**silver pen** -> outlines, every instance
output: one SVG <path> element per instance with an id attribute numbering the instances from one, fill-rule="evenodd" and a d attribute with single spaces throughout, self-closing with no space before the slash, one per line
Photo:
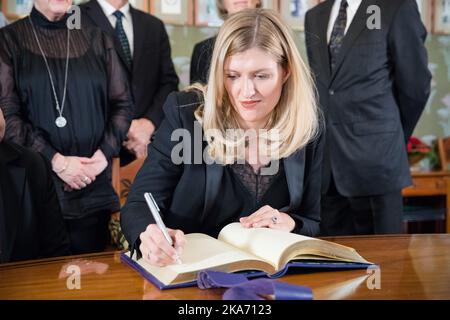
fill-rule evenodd
<path id="1" fill-rule="evenodd" d="M 170 246 L 173 246 L 173 241 L 169 234 L 165 225 L 160 215 L 160 211 L 158 206 L 156 202 L 151 193 L 146 192 L 145 194 L 144 192 L 144 197 L 150 210 L 157 225 L 163 234 Z M 178 264 L 182 264 L 182 263 L 177 253 L 176 260 Z"/>

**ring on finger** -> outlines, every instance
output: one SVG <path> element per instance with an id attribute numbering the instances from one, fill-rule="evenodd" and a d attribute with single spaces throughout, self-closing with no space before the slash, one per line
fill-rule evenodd
<path id="1" fill-rule="evenodd" d="M 274 224 L 277 224 L 278 222 L 278 217 L 274 215 L 271 217 L 271 219 Z"/>

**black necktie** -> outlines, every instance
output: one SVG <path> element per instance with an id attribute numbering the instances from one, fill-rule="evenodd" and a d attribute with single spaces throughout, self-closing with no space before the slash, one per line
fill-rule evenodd
<path id="1" fill-rule="evenodd" d="M 121 45 L 123 52 L 125 56 L 126 63 L 128 67 L 131 67 L 132 58 L 129 43 L 123 26 L 122 19 L 124 15 L 121 11 L 117 10 L 113 14 L 117 19 L 115 30 L 117 36 Z"/>
<path id="2" fill-rule="evenodd" d="M 347 23 L 347 10 L 348 5 L 347 0 L 342 0 L 339 11 L 338 16 L 334 24 L 330 39 L 329 47 L 331 72 L 333 72 L 335 68 L 338 55 L 342 45 L 343 39 L 345 35 L 345 31 Z"/>

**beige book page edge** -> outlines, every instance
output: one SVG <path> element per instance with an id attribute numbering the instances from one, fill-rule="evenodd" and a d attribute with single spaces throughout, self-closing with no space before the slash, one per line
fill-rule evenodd
<path id="1" fill-rule="evenodd" d="M 303 254 L 310 254 L 341 261 L 370 263 L 363 258 L 352 248 L 328 241 L 272 229 L 264 228 L 258 228 L 248 229 L 244 228 L 238 223 L 232 223 L 223 228 L 219 235 L 219 239 L 247 252 L 250 252 L 262 259 L 268 261 L 278 270 L 291 260 Z M 276 239 L 276 241 L 267 241 L 267 239 Z"/>

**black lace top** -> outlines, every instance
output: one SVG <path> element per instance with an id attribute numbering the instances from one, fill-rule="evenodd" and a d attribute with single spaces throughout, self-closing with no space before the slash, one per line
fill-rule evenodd
<path id="1" fill-rule="evenodd" d="M 118 154 L 131 122 L 133 105 L 126 74 L 114 49 L 113 41 L 102 33 L 99 29 L 84 27 L 70 30 L 70 47 L 66 101 L 62 114 L 67 120 L 67 125 L 60 129 L 54 124 L 58 114 L 48 72 L 33 32 L 30 16 L 35 27 L 37 35 L 48 61 L 58 98 L 61 104 L 64 86 L 67 50 L 67 31 L 65 19 L 53 23 L 34 8 L 29 16 L 0 30 L 0 104 L 6 119 L 6 132 L 5 139 L 33 149 L 44 154 L 49 162 L 57 151 L 66 156 L 92 156 L 97 149 L 101 149 L 108 160 Z M 104 209 L 118 209 L 118 203 L 110 182 L 110 170 L 106 170 L 92 184 L 81 190 L 67 193 L 62 190 L 62 181 L 56 178 L 58 193 L 65 216 L 77 216 Z"/>
<path id="2" fill-rule="evenodd" d="M 254 199 L 256 203 L 260 203 L 264 195 L 269 188 L 272 184 L 280 175 L 284 173 L 283 167 L 283 163 L 281 160 L 279 163 L 280 166 L 275 174 L 267 175 L 261 174 L 261 168 L 256 173 L 252 166 L 246 162 L 243 164 L 234 164 L 230 165 L 232 170 L 235 175 Z"/>

